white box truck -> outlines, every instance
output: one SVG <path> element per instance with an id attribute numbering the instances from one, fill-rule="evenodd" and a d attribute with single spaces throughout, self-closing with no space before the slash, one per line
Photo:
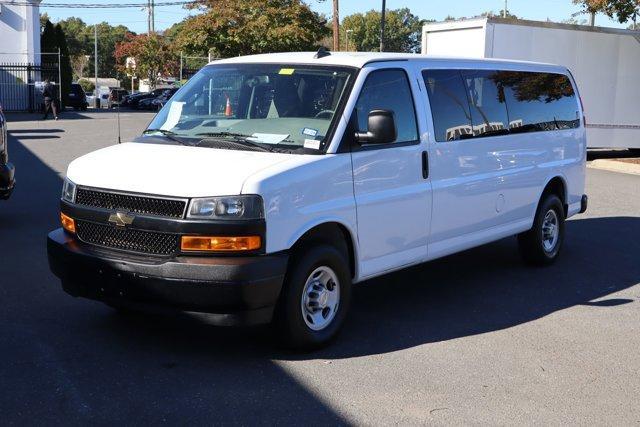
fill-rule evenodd
<path id="1" fill-rule="evenodd" d="M 640 149 L 640 80 L 637 73 L 640 68 L 640 31 L 499 18 L 475 19 L 428 24 L 423 27 L 422 54 L 482 58 L 498 58 L 559 64 L 569 68 L 577 82 L 585 109 L 587 124 L 587 139 L 589 148 L 621 148 Z"/>

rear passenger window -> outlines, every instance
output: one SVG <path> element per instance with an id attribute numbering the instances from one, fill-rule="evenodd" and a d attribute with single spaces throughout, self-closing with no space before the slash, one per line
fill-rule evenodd
<path id="1" fill-rule="evenodd" d="M 494 80 L 503 88 L 509 111 L 511 132 L 529 132 L 576 128 L 580 126 L 578 105 L 573 87 L 568 77 L 560 74 L 527 72 L 501 71 L 495 73 Z"/>
<path id="2" fill-rule="evenodd" d="M 460 70 L 424 70 L 422 74 L 429 98 L 434 126 L 435 139 L 440 142 L 456 140 L 472 136 L 473 132 L 468 100 Z"/>
<path id="3" fill-rule="evenodd" d="M 503 90 L 495 78 L 497 71 L 479 70 L 467 70 L 462 72 L 468 93 L 472 119 L 473 130 L 474 136 L 487 136 L 507 133 L 509 129 L 509 118 Z"/>
<path id="4" fill-rule="evenodd" d="M 389 110 L 394 112 L 394 117 L 397 129 L 397 138 L 395 142 L 410 142 L 418 140 L 417 124 L 413 99 L 410 86 L 405 71 L 398 69 L 390 69 L 373 71 L 368 75 L 360 94 L 355 108 L 359 132 L 366 132 L 368 127 L 368 113 L 373 110 Z"/>

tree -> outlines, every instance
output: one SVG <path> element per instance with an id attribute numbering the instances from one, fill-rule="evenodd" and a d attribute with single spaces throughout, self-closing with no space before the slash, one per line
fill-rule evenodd
<path id="1" fill-rule="evenodd" d="M 65 34 L 61 26 L 59 24 L 55 26 L 55 41 L 60 53 L 60 69 L 61 73 L 60 80 L 62 96 L 62 100 L 63 106 L 68 100 L 68 95 L 69 95 L 73 78 L 73 73 L 70 61 L 70 57 Z"/>
<path id="2" fill-rule="evenodd" d="M 136 73 L 138 77 L 148 79 L 151 87 L 155 87 L 159 75 L 175 75 L 177 70 L 176 55 L 171 46 L 163 36 L 155 34 L 147 35 L 137 35 L 129 34 L 124 41 L 117 44 L 115 48 L 115 57 L 117 64 L 118 70 L 123 73 L 127 73 L 126 60 L 129 56 L 135 58 L 136 66 Z"/>
<path id="3" fill-rule="evenodd" d="M 92 82 L 86 79 L 79 79 L 78 82 L 86 93 L 93 93 L 93 92 L 95 88 L 95 84 Z"/>
<path id="4" fill-rule="evenodd" d="M 420 50 L 420 42 L 422 27 L 426 21 L 420 19 L 411 13 L 408 7 L 394 10 L 387 10 L 385 16 L 385 50 L 397 52 L 416 52 Z M 381 11 L 371 10 L 365 13 L 355 13 L 344 18 L 342 25 L 342 31 L 349 31 L 349 45 L 360 51 L 378 51 L 380 43 L 380 31 Z"/>
<path id="5" fill-rule="evenodd" d="M 41 52 L 46 53 L 50 53 L 57 52 L 56 40 L 55 27 L 49 20 L 45 20 L 41 34 Z"/>
<path id="6" fill-rule="evenodd" d="M 640 2 L 637 0 L 573 0 L 574 4 L 578 4 L 582 6 L 582 13 L 604 13 L 608 16 L 616 19 L 621 23 L 625 23 L 632 19 L 635 23 L 636 16 L 640 13 Z"/>
<path id="7" fill-rule="evenodd" d="M 59 25 L 53 25 L 48 19 L 44 24 L 41 34 L 41 50 L 44 54 L 41 60 L 42 64 L 48 65 L 50 69 L 55 70 L 57 75 L 57 67 L 59 65 L 61 73 L 58 79 L 57 83 L 61 85 L 62 101 L 63 105 L 67 99 L 73 77 L 73 72 L 71 67 L 70 60 L 65 33 Z M 47 78 L 52 78 L 55 76 L 44 73 L 40 76 L 43 80 Z M 57 53 L 60 52 L 60 65 L 58 63 L 58 57 L 53 55 L 46 55 L 52 53 Z"/>
<path id="8" fill-rule="evenodd" d="M 90 75 L 94 73 L 94 26 L 86 24 L 82 19 L 75 17 L 71 17 L 57 23 L 62 27 L 66 34 L 69 51 L 74 70 L 75 77 L 78 78 L 85 74 Z M 114 54 L 116 44 L 123 41 L 128 33 L 132 33 L 124 25 L 112 26 L 105 22 L 97 24 L 98 30 L 98 67 L 100 75 L 106 77 L 114 77 L 122 80 L 127 77 L 120 72 L 116 65 Z M 90 60 L 86 61 L 86 56 L 91 56 Z"/>
<path id="9" fill-rule="evenodd" d="M 186 19 L 181 30 L 175 40 L 176 48 L 192 55 L 206 55 L 210 53 L 217 57 L 226 57 L 269 52 L 313 50 L 317 49 L 320 40 L 329 33 L 324 19 L 300 0 L 206 0 L 199 4 L 191 6 L 201 9 L 203 13 Z"/>

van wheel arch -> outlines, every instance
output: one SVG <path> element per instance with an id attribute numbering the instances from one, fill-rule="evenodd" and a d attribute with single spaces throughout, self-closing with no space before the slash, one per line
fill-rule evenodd
<path id="1" fill-rule="evenodd" d="M 536 213 L 540 206 L 540 203 L 544 200 L 547 195 L 552 194 L 556 195 L 560 200 L 563 206 L 564 210 L 565 218 L 568 214 L 568 199 L 567 186 L 565 180 L 561 176 L 557 175 L 550 179 L 546 185 L 540 197 L 536 209 Z"/>
<path id="2" fill-rule="evenodd" d="M 329 222 L 317 225 L 307 231 L 292 245 L 291 249 L 292 253 L 305 247 L 322 244 L 327 244 L 335 248 L 345 254 L 349 262 L 349 266 L 351 277 L 355 279 L 356 271 L 356 263 L 355 250 L 353 238 L 350 232 L 344 225 L 337 222 Z"/>

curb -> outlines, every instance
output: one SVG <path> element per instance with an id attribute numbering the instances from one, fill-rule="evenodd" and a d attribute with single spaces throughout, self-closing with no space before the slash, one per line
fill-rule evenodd
<path id="1" fill-rule="evenodd" d="M 610 171 L 629 174 L 640 175 L 640 164 L 636 164 L 604 159 L 598 159 L 587 163 L 587 167 L 590 168 Z"/>

